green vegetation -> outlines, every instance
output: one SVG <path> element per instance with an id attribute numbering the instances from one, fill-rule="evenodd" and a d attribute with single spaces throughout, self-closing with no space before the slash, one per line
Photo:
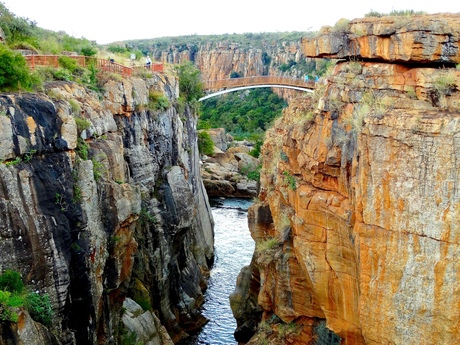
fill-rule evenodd
<path id="1" fill-rule="evenodd" d="M 333 28 L 332 28 L 334 32 L 342 32 L 347 30 L 350 22 L 350 20 L 343 18 L 337 21 Z"/>
<path id="2" fill-rule="evenodd" d="M 51 325 L 52 319 L 52 315 L 53 315 L 50 302 L 48 295 L 40 295 L 34 292 L 32 292 L 27 295 L 25 302 L 25 306 L 32 318 L 36 321 L 48 326 Z"/>
<path id="3" fill-rule="evenodd" d="M 79 137 L 77 142 L 77 146 L 75 150 L 80 158 L 84 160 L 87 160 L 88 158 L 90 146 L 89 145 L 85 140 L 80 137 Z"/>
<path id="4" fill-rule="evenodd" d="M 154 215 L 150 213 L 147 209 L 143 208 L 142 208 L 140 213 L 139 216 L 139 222 L 141 225 L 145 225 L 156 224 L 157 222 L 157 221 Z"/>
<path id="5" fill-rule="evenodd" d="M 13 166 L 18 164 L 22 162 L 22 158 L 18 156 L 15 159 L 5 162 L 6 167 L 7 166 Z"/>
<path id="6" fill-rule="evenodd" d="M 26 61 L 22 55 L 13 51 L 2 45 L 0 45 L 0 90 L 6 91 L 23 90 L 32 90 L 33 87 L 41 85 L 40 81 L 35 74 L 30 73 Z"/>
<path id="7" fill-rule="evenodd" d="M 70 73 L 74 73 L 78 66 L 77 65 L 77 61 L 74 59 L 70 57 L 66 56 L 60 56 L 58 59 L 59 64 L 62 68 L 67 69 Z"/>
<path id="8" fill-rule="evenodd" d="M 166 110 L 170 105 L 168 98 L 158 91 L 152 91 L 150 92 L 149 93 L 149 101 L 148 108 L 154 110 Z"/>
<path id="9" fill-rule="evenodd" d="M 275 238 L 267 238 L 267 239 L 260 241 L 256 243 L 256 250 L 261 253 L 265 253 L 274 249 L 277 249 L 280 245 L 279 240 Z"/>
<path id="10" fill-rule="evenodd" d="M 69 102 L 70 108 L 73 114 L 78 115 L 79 115 L 81 111 L 81 107 L 79 102 L 78 101 L 74 99 L 70 99 Z"/>
<path id="11" fill-rule="evenodd" d="M 28 152 L 24 154 L 24 156 L 23 161 L 27 163 L 28 162 L 32 159 L 37 152 L 38 151 L 33 149 Z"/>
<path id="12" fill-rule="evenodd" d="M 261 165 L 259 165 L 255 167 L 253 166 L 248 166 L 240 170 L 241 174 L 245 175 L 249 180 L 257 181 L 260 179 L 260 175 Z"/>
<path id="13" fill-rule="evenodd" d="M 286 63 L 284 63 L 278 66 L 278 68 L 281 72 L 285 72 L 289 70 L 293 66 L 297 65 L 297 64 L 294 60 L 290 60 Z"/>
<path id="14" fill-rule="evenodd" d="M 378 17 L 378 18 L 386 16 L 409 16 L 422 15 L 427 14 L 427 13 L 423 11 L 405 10 L 393 10 L 389 13 L 383 13 L 375 11 L 371 9 L 371 11 L 365 14 L 365 17 Z"/>
<path id="15" fill-rule="evenodd" d="M 24 287 L 24 285 L 21 277 L 19 273 L 15 271 L 9 270 L 5 270 L 1 276 L 0 277 L 0 290 L 12 292 L 22 292 Z"/>
<path id="16" fill-rule="evenodd" d="M 392 102 L 390 98 L 386 97 L 382 97 L 378 91 L 371 90 L 364 93 L 362 95 L 359 103 L 357 103 L 352 113 L 349 117 L 344 119 L 344 124 L 350 126 L 354 138 L 356 139 L 356 134 L 360 134 L 364 125 L 366 117 L 372 117 L 379 118 L 383 116 L 391 107 Z"/>
<path id="17" fill-rule="evenodd" d="M 77 127 L 77 131 L 80 135 L 81 133 L 81 132 L 89 128 L 90 128 L 91 124 L 87 119 L 80 117 L 75 117 L 74 119 Z"/>
<path id="18" fill-rule="evenodd" d="M 18 322 L 18 316 L 14 309 L 23 306 L 24 302 L 23 302 L 22 298 L 17 295 L 12 295 L 11 292 L 7 291 L 0 290 L 0 321 L 7 321 Z"/>
<path id="19" fill-rule="evenodd" d="M 19 17 L 9 11 L 4 4 L 0 2 L 0 25 L 5 34 L 5 45 L 0 46 L 0 91 L 10 91 L 23 90 L 30 91 L 40 89 L 43 82 L 50 80 L 73 80 L 88 86 L 94 86 L 94 81 L 91 77 L 91 71 L 76 65 L 76 61 L 66 55 L 59 58 L 60 68 L 40 68 L 35 72 L 30 72 L 25 59 L 20 53 L 14 51 L 19 49 L 31 51 L 40 54 L 61 54 L 65 52 L 74 52 L 81 55 L 92 56 L 99 52 L 96 44 L 84 38 L 75 38 L 61 31 L 55 32 L 37 27 L 36 23 L 26 18 Z"/>
<path id="20" fill-rule="evenodd" d="M 285 177 L 287 183 L 290 189 L 294 190 L 294 192 L 297 188 L 297 184 L 296 179 L 290 172 L 286 171 L 284 171 L 283 174 Z"/>
<path id="21" fill-rule="evenodd" d="M 65 201 L 65 196 L 59 193 L 56 193 L 55 196 L 55 204 L 59 206 L 60 206 L 60 210 L 63 212 L 65 212 L 68 210 L 68 206 L 66 200 Z"/>
<path id="22" fill-rule="evenodd" d="M 105 165 L 94 157 L 90 160 L 92 160 L 93 166 L 93 176 L 96 182 L 100 180 L 107 172 Z"/>
<path id="23" fill-rule="evenodd" d="M 456 77 L 455 73 L 451 72 L 443 72 L 442 74 L 436 77 L 433 81 L 433 87 L 438 96 L 447 95 L 449 95 L 454 89 L 455 91 L 456 83 Z"/>
<path id="24" fill-rule="evenodd" d="M 141 51 L 144 55 L 151 52 L 153 46 L 157 51 L 175 49 L 179 51 L 189 50 L 192 56 L 197 50 L 199 45 L 204 44 L 209 44 L 211 48 L 215 47 L 223 42 L 237 43 L 242 48 L 263 48 L 267 45 L 273 44 L 273 42 L 294 41 L 300 41 L 302 37 L 311 36 L 312 32 L 276 32 L 272 33 L 253 33 L 214 35 L 194 35 L 170 37 L 165 37 L 150 39 L 130 40 L 125 42 L 119 49 L 128 49 Z M 266 66 L 270 63 L 271 59 L 267 54 L 263 58 L 263 62 Z"/>
<path id="25" fill-rule="evenodd" d="M 214 153 L 214 143 L 208 131 L 206 130 L 202 130 L 198 132 L 198 145 L 199 153 L 202 155 L 212 156 Z"/>
<path id="26" fill-rule="evenodd" d="M 40 295 L 34 292 L 29 292 L 24 287 L 23 282 L 19 273 L 12 270 L 5 270 L 0 276 L 0 321 L 6 321 L 17 322 L 18 318 L 17 311 L 20 308 L 25 308 L 34 320 L 48 326 L 51 324 L 53 314 L 48 294 Z"/>
<path id="27" fill-rule="evenodd" d="M 180 97 L 185 99 L 186 102 L 190 102 L 198 100 L 203 94 L 203 84 L 200 75 L 200 71 L 189 61 L 188 61 L 175 66 L 174 67 L 175 71 L 179 79 L 179 83 Z"/>
<path id="28" fill-rule="evenodd" d="M 307 61 L 306 59 L 302 59 L 302 60 L 298 62 L 291 60 L 278 66 L 278 68 L 281 72 L 294 71 L 299 75 L 305 76 L 307 75 L 313 80 L 316 76 L 320 77 L 325 75 L 329 67 L 335 64 L 335 60 L 325 59 L 311 59 Z"/>
<path id="29" fill-rule="evenodd" d="M 199 123 L 199 128 L 218 128 L 223 127 L 230 133 L 235 136 L 240 135 L 247 137 L 253 133 L 257 133 L 262 134 L 270 127 L 274 119 L 280 116 L 284 107 L 286 107 L 286 101 L 279 97 L 269 89 L 260 88 L 252 90 L 248 92 L 240 91 L 234 92 L 205 100 L 202 105 Z"/>
<path id="30" fill-rule="evenodd" d="M 9 48 L 14 49 L 28 49 L 38 53 L 59 54 L 64 51 L 71 51 L 81 55 L 92 56 L 97 52 L 96 44 L 84 38 L 76 38 L 69 35 L 64 32 L 55 32 L 37 27 L 35 22 L 27 18 L 19 17 L 9 11 L 7 7 L 2 3 L 0 3 L 0 25 L 5 34 L 6 42 Z"/>
<path id="31" fill-rule="evenodd" d="M 261 148 L 263 144 L 264 136 L 262 135 L 253 136 L 254 140 L 255 138 L 255 145 L 253 149 L 249 152 L 250 155 L 256 158 L 258 158 L 259 157 L 261 152 Z"/>

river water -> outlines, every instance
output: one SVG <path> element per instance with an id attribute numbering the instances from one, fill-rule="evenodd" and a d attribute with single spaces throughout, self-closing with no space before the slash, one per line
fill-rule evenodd
<path id="1" fill-rule="evenodd" d="M 215 262 L 208 281 L 208 288 L 205 294 L 205 303 L 202 310 L 203 315 L 210 320 L 200 332 L 181 342 L 180 345 L 237 345 L 233 333 L 237 325 L 230 307 L 229 296 L 235 288 L 237 276 L 242 268 L 250 263 L 254 249 L 254 242 L 250 235 L 247 223 L 247 210 L 253 201 L 241 199 L 224 199 L 222 200 L 211 200 L 212 212 L 215 223 Z"/>

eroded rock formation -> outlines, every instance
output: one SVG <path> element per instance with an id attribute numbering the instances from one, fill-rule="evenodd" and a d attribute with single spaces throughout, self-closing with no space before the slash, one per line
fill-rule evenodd
<path id="1" fill-rule="evenodd" d="M 257 244 L 250 275 L 245 268 L 241 275 L 234 305 L 238 323 L 237 332 L 247 330 L 262 308 L 262 321 L 249 344 L 288 342 L 292 344 L 320 343 L 326 340 L 331 344 L 453 344 L 460 341 L 458 322 L 460 316 L 458 287 L 460 267 L 457 258 L 460 254 L 460 164 L 460 73 L 453 65 L 459 62 L 459 15 L 434 15 L 424 17 L 392 18 L 353 20 L 339 35 L 326 29 L 323 35 L 303 43 L 306 55 L 344 58 L 318 85 L 315 95 L 291 101 L 282 121 L 269 131 L 262 152 L 262 162 L 260 202 L 252 207 L 249 214 L 251 233 Z M 242 289 L 246 291 L 246 299 L 241 298 Z"/>
<path id="2" fill-rule="evenodd" d="M 162 75 L 143 80 L 137 79 L 107 82 L 103 96 L 72 83 L 58 82 L 46 86 L 46 94 L 0 94 L 0 268 L 19 271 L 29 289 L 50 295 L 54 316 L 48 336 L 62 344 L 113 344 L 130 335 L 130 331 L 138 329 L 138 341 L 152 341 L 156 344 L 168 344 L 177 341 L 207 321 L 197 310 L 202 305 L 206 273 L 213 258 L 213 222 L 207 198 L 199 172 L 199 157 L 196 145 L 196 116 L 188 108 L 180 115 L 174 106 L 178 93 L 177 79 Z M 25 315 L 18 324 L 2 330 L 3 334 L 28 344 L 30 339 L 36 339 L 35 344 L 48 344 L 43 328 Z M 156 110 L 148 105 L 150 92 L 156 91 L 167 97 L 171 105 L 166 110 Z M 128 296 L 131 300 L 128 306 L 122 306 Z M 169 334 L 162 331 L 158 318 Z M 138 315 L 141 306 L 146 314 Z M 155 320 L 155 325 L 148 325 L 149 320 Z"/>
<path id="3" fill-rule="evenodd" d="M 278 75 L 282 74 L 278 67 L 282 64 L 286 63 L 290 60 L 298 62 L 305 58 L 302 51 L 300 42 L 286 40 L 278 42 L 258 42 L 261 47 L 257 48 L 236 43 L 229 40 L 225 40 L 217 43 L 208 43 L 185 47 L 172 45 L 166 49 L 159 49 L 155 47 L 150 48 L 155 59 L 167 63 L 180 63 L 184 61 L 192 61 L 201 72 L 202 79 L 206 81 L 210 80 L 229 79 L 233 71 L 242 76 Z M 290 73 L 295 72 L 295 68 Z"/>
<path id="4" fill-rule="evenodd" d="M 253 157 L 249 154 L 250 148 L 243 144 L 234 146 L 225 151 L 215 150 L 215 152 L 211 157 L 205 156 L 202 157 L 203 163 L 201 169 L 201 173 L 207 193 L 210 197 L 247 198 L 253 198 L 257 196 L 258 192 L 257 183 L 260 166 L 259 159 Z"/>
<path id="5" fill-rule="evenodd" d="M 459 14 L 443 13 L 429 16 L 390 16 L 381 18 L 369 17 L 362 19 L 356 19 L 348 23 L 347 27 L 324 27 L 318 37 L 314 39 L 305 38 L 302 42 L 304 54 L 309 57 L 348 58 L 371 59 L 389 62 L 420 63 L 459 63 L 458 45 L 460 40 L 460 29 Z"/>

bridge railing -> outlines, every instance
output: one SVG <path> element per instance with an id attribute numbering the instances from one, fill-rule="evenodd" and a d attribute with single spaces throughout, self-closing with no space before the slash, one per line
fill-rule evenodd
<path id="1" fill-rule="evenodd" d="M 153 63 L 150 65 L 150 69 L 145 66 L 135 66 L 133 67 L 133 71 L 139 71 L 147 69 L 153 72 L 163 73 L 164 71 L 164 64 L 162 63 Z"/>
<path id="2" fill-rule="evenodd" d="M 163 63 L 154 63 L 148 68 L 144 66 L 136 66 L 130 67 L 117 63 L 110 59 L 106 59 L 76 55 L 65 55 L 65 56 L 76 60 L 78 65 L 84 67 L 93 64 L 99 69 L 119 74 L 125 77 L 132 76 L 135 70 L 149 70 L 152 72 L 164 73 L 164 67 Z M 63 55 L 26 55 L 24 57 L 30 68 L 34 69 L 37 67 L 50 67 L 59 68 L 59 57 Z"/>
<path id="3" fill-rule="evenodd" d="M 315 88 L 315 81 L 306 81 L 302 79 L 277 76 L 255 76 L 253 77 L 230 78 L 228 79 L 213 80 L 203 81 L 204 89 L 209 90 L 217 90 L 225 88 L 230 88 L 243 86 L 262 85 L 282 85 L 295 86 L 309 88 Z"/>

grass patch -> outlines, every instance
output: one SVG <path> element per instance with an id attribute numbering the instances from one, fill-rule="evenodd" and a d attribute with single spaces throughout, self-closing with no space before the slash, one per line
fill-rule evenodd
<path id="1" fill-rule="evenodd" d="M 289 188 L 295 191 L 297 188 L 297 184 L 296 179 L 290 172 L 286 171 L 284 171 L 283 174 L 285 176 L 285 180 L 287 183 Z"/>
<path id="2" fill-rule="evenodd" d="M 260 253 L 262 254 L 272 250 L 277 249 L 280 245 L 279 240 L 276 238 L 271 238 L 273 237 L 260 241 L 256 243 L 256 250 Z"/>
<path id="3" fill-rule="evenodd" d="M 408 16 L 423 15 L 428 14 L 424 11 L 406 10 L 393 10 L 389 13 L 384 13 L 376 11 L 371 9 L 371 11 L 365 14 L 365 17 L 375 17 L 380 18 L 386 16 Z"/>
<path id="4" fill-rule="evenodd" d="M 19 308 L 25 308 L 34 320 L 41 323 L 46 326 L 50 326 L 52 321 L 53 312 L 51 306 L 50 300 L 48 294 L 40 295 L 34 292 L 30 292 L 25 288 L 21 277 L 18 272 L 11 270 L 5 270 L 0 276 L 0 320 L 3 321 L 18 322 L 18 316 L 17 312 Z"/>
<path id="5" fill-rule="evenodd" d="M 247 166 L 240 169 L 240 173 L 246 176 L 249 180 L 258 181 L 260 180 L 260 175 L 261 165 L 256 166 L 258 167 L 251 166 Z"/>
<path id="6" fill-rule="evenodd" d="M 22 162 L 22 158 L 20 157 L 16 157 L 15 159 L 11 160 L 10 160 L 6 162 L 5 163 L 6 166 L 12 166 L 17 165 Z"/>
<path id="7" fill-rule="evenodd" d="M 446 95 L 450 95 L 453 90 L 455 90 L 456 86 L 456 78 L 455 74 L 451 72 L 447 72 L 440 75 L 436 77 L 433 81 L 433 88 L 437 95 L 440 96 Z"/>
<path id="8" fill-rule="evenodd" d="M 80 117 L 75 117 L 74 119 L 77 127 L 77 131 L 80 135 L 82 131 L 83 131 L 90 128 L 91 124 L 87 119 Z"/>
<path id="9" fill-rule="evenodd" d="M 93 166 L 93 176 L 96 182 L 100 180 L 107 172 L 107 169 L 106 169 L 104 164 L 93 157 L 91 160 L 92 160 Z"/>
<path id="10" fill-rule="evenodd" d="M 198 145 L 199 153 L 202 155 L 212 156 L 214 153 L 214 143 L 211 137 L 211 136 L 207 130 L 202 130 L 198 132 Z"/>
<path id="11" fill-rule="evenodd" d="M 337 21 L 332 29 L 333 32 L 343 32 L 348 30 L 349 26 L 350 20 L 343 18 Z"/>
<path id="12" fill-rule="evenodd" d="M 145 225 L 156 224 L 157 222 L 157 221 L 156 217 L 147 210 L 148 209 L 142 208 L 140 213 L 139 216 L 139 222 L 141 225 Z"/>
<path id="13" fill-rule="evenodd" d="M 88 160 L 89 151 L 90 147 L 88 143 L 83 139 L 79 137 L 77 141 L 77 146 L 75 150 L 80 158 L 83 160 Z"/>
<path id="14" fill-rule="evenodd" d="M 80 114 L 81 110 L 81 106 L 79 102 L 74 99 L 70 99 L 69 102 L 72 113 L 76 115 Z"/>
<path id="15" fill-rule="evenodd" d="M 148 104 L 148 108 L 152 110 L 160 110 L 164 111 L 170 107 L 170 103 L 167 97 L 162 94 L 161 92 L 157 91 L 150 91 L 148 96 L 149 100 Z"/>

